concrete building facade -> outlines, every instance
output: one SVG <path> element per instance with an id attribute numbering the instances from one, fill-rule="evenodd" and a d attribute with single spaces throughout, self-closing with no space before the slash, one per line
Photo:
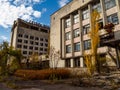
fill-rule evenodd
<path id="1" fill-rule="evenodd" d="M 50 36 L 51 46 L 53 46 L 57 49 L 55 50 L 60 50 L 61 54 L 61 58 L 64 62 L 62 63 L 60 63 L 64 65 L 64 67 L 84 67 L 84 60 L 83 58 L 84 52 L 89 53 L 91 48 L 91 39 L 88 34 L 90 32 L 91 22 L 91 15 L 92 11 L 96 9 L 100 14 L 99 24 L 100 22 L 101 26 L 103 26 L 109 23 L 113 23 L 115 26 L 114 31 L 116 31 L 120 30 L 120 0 L 72 0 L 71 2 L 64 6 L 60 9 L 51 15 L 51 29 Z M 98 53 L 102 54 L 101 55 L 101 56 L 105 56 L 107 53 L 109 49 L 107 46 L 101 47 L 101 45 L 98 49 Z M 101 35 L 106 33 L 104 29 L 102 27 L 99 32 L 100 32 Z"/>
<path id="2" fill-rule="evenodd" d="M 13 46 L 15 50 L 16 49 L 20 49 L 24 57 L 25 56 L 27 58 L 33 54 L 33 53 L 37 53 L 38 55 L 47 54 L 48 50 L 47 52 L 48 47 L 49 31 L 50 28 L 48 26 L 40 24 L 37 23 L 32 21 L 28 22 L 21 19 L 16 19 L 18 20 L 14 21 L 14 23 L 12 27 L 11 34 L 11 46 Z"/>

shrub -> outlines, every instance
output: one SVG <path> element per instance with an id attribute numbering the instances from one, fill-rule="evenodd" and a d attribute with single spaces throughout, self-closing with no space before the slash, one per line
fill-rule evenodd
<path id="1" fill-rule="evenodd" d="M 14 74 L 15 71 L 20 68 L 20 66 L 17 60 L 15 59 L 14 58 L 11 64 L 11 65 L 8 66 L 8 73 L 10 74 Z"/>
<path id="2" fill-rule="evenodd" d="M 66 69 L 47 69 L 45 70 L 18 70 L 15 72 L 15 76 L 21 77 L 25 79 L 35 80 L 36 79 L 41 79 L 39 80 L 48 79 L 56 79 L 54 78 L 60 79 L 64 79 L 69 78 L 70 74 L 70 71 Z"/>

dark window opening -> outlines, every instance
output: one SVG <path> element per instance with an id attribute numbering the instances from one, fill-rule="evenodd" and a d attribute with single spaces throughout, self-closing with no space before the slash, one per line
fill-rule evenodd
<path id="1" fill-rule="evenodd" d="M 30 39 L 34 39 L 34 36 L 30 36 Z"/>
<path id="2" fill-rule="evenodd" d="M 40 41 L 43 41 L 43 38 L 40 38 Z"/>
<path id="3" fill-rule="evenodd" d="M 23 54 L 27 54 L 27 51 L 23 51 Z"/>
<path id="4" fill-rule="evenodd" d="M 28 48 L 31 50 L 33 50 L 33 47 L 31 46 Z"/>
<path id="5" fill-rule="evenodd" d="M 37 27 L 31 26 L 31 29 L 35 30 L 39 30 L 39 28 Z"/>
<path id="6" fill-rule="evenodd" d="M 33 41 L 29 41 L 31 42 L 29 43 L 33 45 L 35 43 Z"/>
<path id="7" fill-rule="evenodd" d="M 41 46 L 43 46 L 43 43 L 40 43 Z"/>
<path id="8" fill-rule="evenodd" d="M 38 42 L 35 42 L 35 45 L 38 45 Z"/>
<path id="9" fill-rule="evenodd" d="M 35 40 L 39 40 L 39 38 L 37 37 L 35 37 Z"/>
<path id="10" fill-rule="evenodd" d="M 17 48 L 21 48 L 23 46 L 21 45 L 17 45 Z"/>
<path id="11" fill-rule="evenodd" d="M 70 59 L 66 59 L 65 62 L 65 67 L 71 67 L 71 64 Z"/>
<path id="12" fill-rule="evenodd" d="M 24 35 L 24 38 L 28 38 L 28 35 Z"/>
<path id="13" fill-rule="evenodd" d="M 40 51 L 43 51 L 43 48 L 40 48 Z"/>
<path id="14" fill-rule="evenodd" d="M 18 34 L 18 37 L 22 37 L 23 35 L 22 34 Z"/>
<path id="15" fill-rule="evenodd" d="M 27 49 L 27 46 L 25 45 L 22 47 L 25 49 Z"/>
<path id="16" fill-rule="evenodd" d="M 18 42 L 22 43 L 22 39 L 18 39 Z"/>
<path id="17" fill-rule="evenodd" d="M 45 51 L 47 51 L 46 47 L 44 50 Z"/>
<path id="18" fill-rule="evenodd" d="M 35 50 L 38 50 L 38 47 L 35 47 Z"/>
<path id="19" fill-rule="evenodd" d="M 48 33 L 48 30 L 42 29 L 41 28 L 41 32 Z"/>
<path id="20" fill-rule="evenodd" d="M 73 63 L 74 67 L 80 67 L 80 58 L 74 58 L 74 62 Z"/>
<path id="21" fill-rule="evenodd" d="M 27 44 L 29 42 L 27 40 L 23 40 L 25 41 L 23 42 Z"/>

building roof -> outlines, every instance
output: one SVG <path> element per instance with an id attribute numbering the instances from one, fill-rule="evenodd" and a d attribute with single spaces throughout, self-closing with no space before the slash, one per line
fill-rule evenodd
<path id="1" fill-rule="evenodd" d="M 29 20 L 31 21 L 26 21 L 22 19 L 18 18 L 19 19 L 15 20 L 11 30 L 13 30 L 18 24 L 23 23 L 24 23 L 31 26 L 35 26 L 48 29 L 49 31 L 50 27 L 50 26 L 45 25 L 34 21 Z"/>
<path id="2" fill-rule="evenodd" d="M 75 0 L 71 0 L 71 1 L 67 3 L 67 4 L 60 8 L 56 11 L 49 16 L 51 16 L 60 10 L 68 5 L 74 1 Z"/>

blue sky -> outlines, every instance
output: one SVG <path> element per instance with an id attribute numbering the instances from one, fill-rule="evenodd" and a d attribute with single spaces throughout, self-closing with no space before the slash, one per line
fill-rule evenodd
<path id="1" fill-rule="evenodd" d="M 21 18 L 27 21 L 32 20 L 43 24 L 50 25 L 50 15 L 52 14 L 67 3 L 71 1 L 72 0 L 0 0 L 0 13 L 1 17 L 0 22 L 0 42 L 5 41 L 11 42 L 10 41 L 11 27 L 13 23 L 13 21 L 17 19 L 17 18 Z"/>

